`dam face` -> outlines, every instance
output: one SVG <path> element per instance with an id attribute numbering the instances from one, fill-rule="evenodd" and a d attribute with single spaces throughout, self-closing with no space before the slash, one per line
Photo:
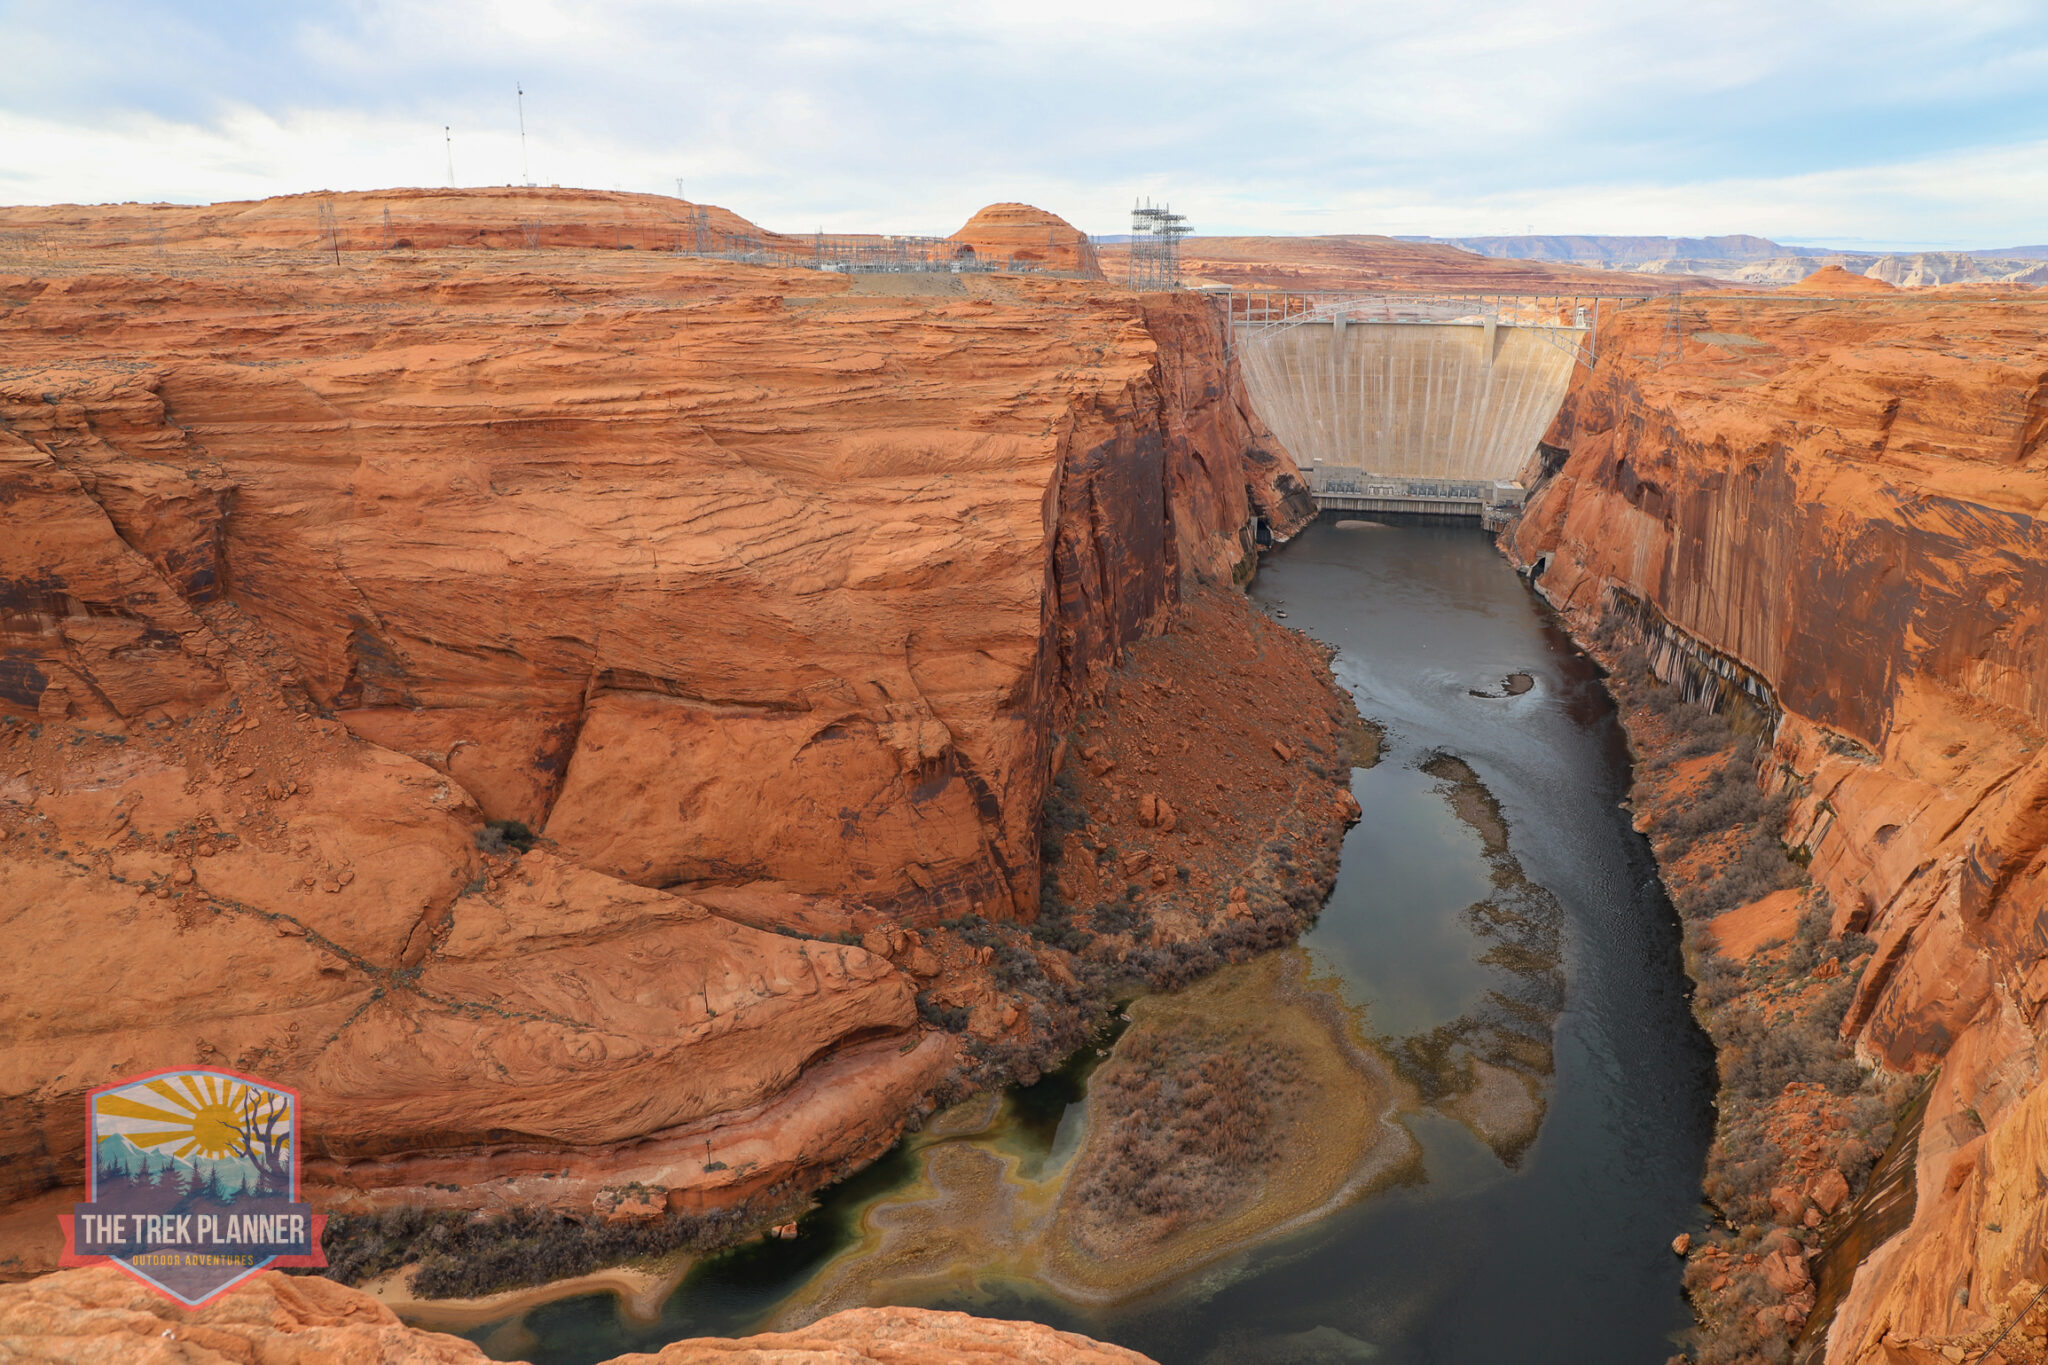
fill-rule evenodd
<path id="1" fill-rule="evenodd" d="M 1559 410 L 1588 327 L 1520 324 L 1488 318 L 1432 321 L 1358 321 L 1339 316 L 1267 326 L 1235 324 L 1234 333 L 1245 379 L 1255 407 L 1302 468 L 1324 508 L 1464 514 L 1491 520 L 1520 505 L 1523 489 L 1512 481 Z"/>

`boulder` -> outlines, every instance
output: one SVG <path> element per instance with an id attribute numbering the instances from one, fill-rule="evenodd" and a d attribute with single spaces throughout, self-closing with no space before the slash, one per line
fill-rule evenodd
<path id="1" fill-rule="evenodd" d="M 1809 1195 L 1824 1215 L 1831 1215 L 1843 1204 L 1849 1193 L 1848 1181 L 1841 1171 L 1829 1166 L 1814 1177 L 1809 1186 Z"/>

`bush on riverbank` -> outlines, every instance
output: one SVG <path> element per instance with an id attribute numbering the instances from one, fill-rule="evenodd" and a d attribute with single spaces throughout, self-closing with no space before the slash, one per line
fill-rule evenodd
<path id="1" fill-rule="evenodd" d="M 1297 1055 L 1249 1030 L 1198 1029 L 1126 1035 L 1113 1060 L 1092 1078 L 1095 1111 L 1113 1128 L 1100 1157 L 1077 1174 L 1070 1191 L 1099 1226 L 1146 1219 L 1162 1237 L 1187 1224 L 1211 1219 L 1256 1195 L 1256 1175 L 1279 1154 L 1278 1115 L 1299 1100 L 1305 1075 Z"/>
<path id="2" fill-rule="evenodd" d="M 737 1244 L 764 1226 L 796 1211 L 795 1203 L 747 1205 L 695 1215 L 669 1214 L 650 1223 L 615 1225 L 580 1221 L 548 1210 L 528 1208 L 493 1216 L 403 1206 L 368 1214 L 330 1216 L 321 1241 L 329 1262 L 327 1277 L 352 1286 L 415 1265 L 411 1291 L 423 1298 L 472 1297 L 586 1274 L 609 1264 L 681 1250 L 701 1254 Z"/>

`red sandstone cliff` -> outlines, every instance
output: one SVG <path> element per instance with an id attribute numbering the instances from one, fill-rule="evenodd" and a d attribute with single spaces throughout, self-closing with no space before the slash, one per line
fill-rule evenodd
<path id="1" fill-rule="evenodd" d="M 1833 903 L 1836 929 L 1867 932 L 1877 943 L 1843 1026 L 1868 1060 L 1903 1073 L 1937 1072 L 1920 1140 L 1913 1222 L 1863 1263 L 1826 1339 L 1829 1361 L 1931 1362 L 1977 1355 L 2048 1279 L 2048 1209 L 2038 1173 L 2048 1154 L 2048 1088 L 2040 1084 L 2048 1030 L 2048 939 L 2048 605 L 2048 308 L 2039 303 L 1879 294 L 1867 303 L 1688 298 L 1681 313 L 1683 360 L 1658 370 L 1650 361 L 1669 331 L 1662 304 L 1634 308 L 1602 333 L 1598 371 L 1581 377 L 1551 437 L 1566 454 L 1512 535 L 1512 552 L 1539 569 L 1543 591 L 1585 625 L 1616 589 L 1649 604 L 1687 637 L 1767 683 L 1784 714 L 1775 736 L 1773 778 L 1795 794 L 1786 840 L 1811 852 L 1811 878 Z M 2002 1348 L 2006 1360 L 2032 1358 L 2040 1310 Z"/>
<path id="2" fill-rule="evenodd" d="M 628 253 L 344 253 L 341 266 L 148 246 L 56 257 L 0 287 L 0 919 L 0 1266 L 17 1275 L 49 1264 L 54 1216 L 81 1175 L 83 1091 L 114 1077 L 180 1061 L 235 1066 L 300 1088 L 318 1121 L 307 1174 L 323 1202 L 372 1188 L 455 1206 L 599 1208 L 626 1181 L 660 1185 L 672 1210 L 809 1187 L 881 1151 L 958 1054 L 958 1036 L 921 1023 L 912 996 L 932 976 L 976 971 L 970 951 L 921 948 L 915 928 L 962 912 L 1029 919 L 1040 887 L 1038 829 L 1057 727 L 1094 693 L 1125 646 L 1159 629 L 1189 575 L 1242 576 L 1258 515 L 1285 534 L 1312 513 L 1290 460 L 1250 414 L 1209 304 L 1189 296 L 1133 298 L 1073 280 L 936 278 L 928 296 L 874 280 Z M 525 821 L 542 847 L 513 857 L 485 821 Z"/>

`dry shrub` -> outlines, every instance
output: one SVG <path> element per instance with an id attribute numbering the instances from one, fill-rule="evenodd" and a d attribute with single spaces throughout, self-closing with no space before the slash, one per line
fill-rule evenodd
<path id="1" fill-rule="evenodd" d="M 1075 1180 L 1073 1192 L 1098 1222 L 1151 1219 L 1162 1233 L 1218 1215 L 1255 1192 L 1255 1173 L 1278 1156 L 1283 1110 L 1300 1099 L 1307 1080 L 1298 1055 L 1253 1032 L 1195 1024 L 1125 1036 L 1113 1062 L 1091 1080 L 1092 1097 L 1110 1133 Z"/>
<path id="2" fill-rule="evenodd" d="M 636 1257 L 662 1254 L 680 1248 L 702 1253 L 733 1245 L 764 1225 L 796 1210 L 787 1194 L 778 1203 L 770 1190 L 766 1202 L 696 1215 L 672 1214 L 642 1226 L 587 1223 L 543 1209 L 525 1209 L 482 1219 L 468 1212 L 402 1207 L 371 1214 L 331 1216 L 321 1241 L 329 1262 L 326 1276 L 345 1284 L 357 1284 L 408 1265 L 418 1265 L 412 1288 L 424 1298 L 468 1297 L 564 1279 Z"/>

